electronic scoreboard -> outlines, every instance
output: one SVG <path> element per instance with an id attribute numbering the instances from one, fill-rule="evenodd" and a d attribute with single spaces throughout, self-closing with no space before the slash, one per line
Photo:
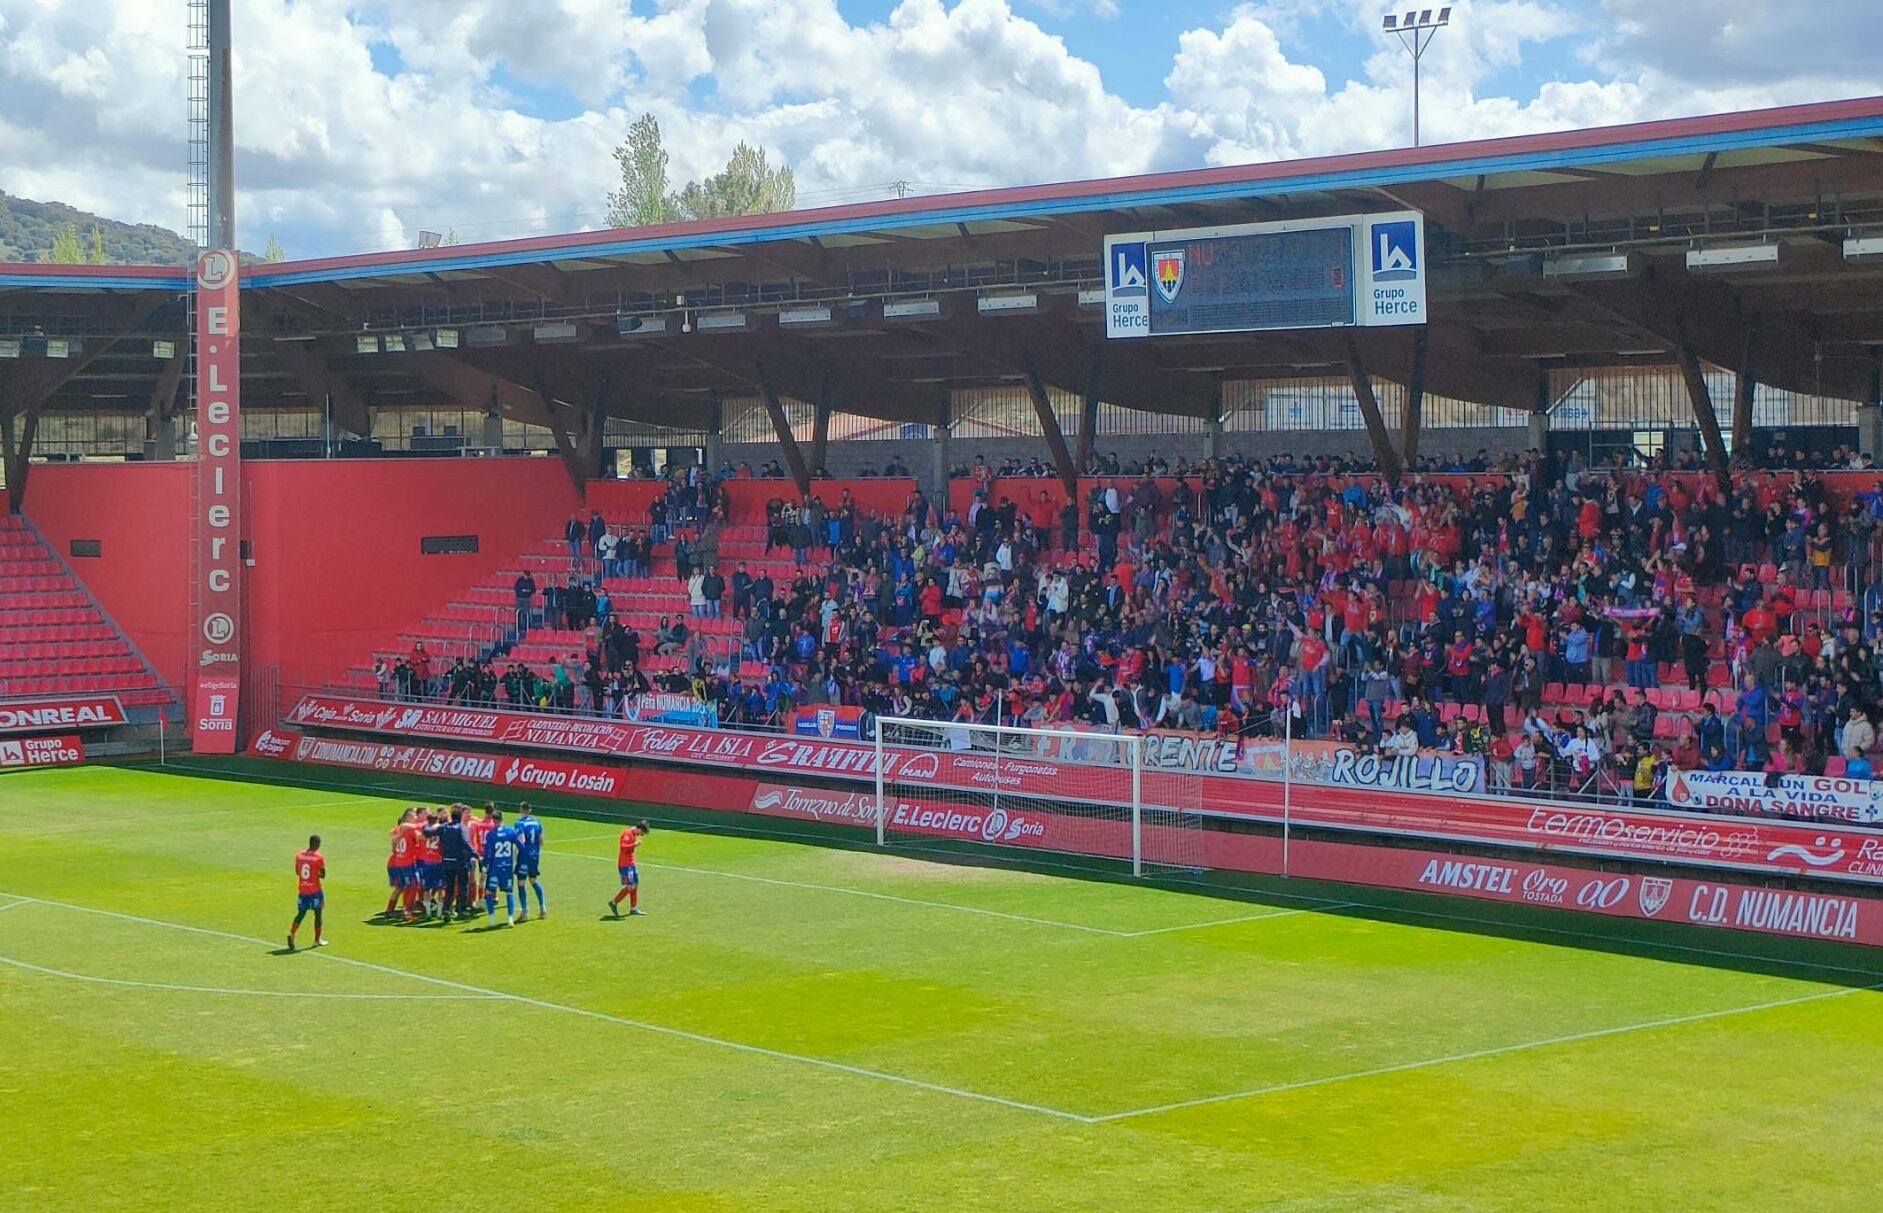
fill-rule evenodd
<path id="1" fill-rule="evenodd" d="M 1423 324 L 1426 320 L 1424 224 L 1419 212 L 1388 213 L 1118 235 L 1105 238 L 1107 336 L 1120 338 L 1329 327 Z"/>

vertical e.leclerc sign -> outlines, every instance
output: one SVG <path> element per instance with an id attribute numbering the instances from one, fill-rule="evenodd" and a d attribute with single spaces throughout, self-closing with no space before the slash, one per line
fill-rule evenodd
<path id="1" fill-rule="evenodd" d="M 196 373 L 197 453 L 194 527 L 198 549 L 195 624 L 192 651 L 197 654 L 191 698 L 191 730 L 196 753 L 232 754 L 237 750 L 237 712 L 243 642 L 241 600 L 241 443 L 238 264 L 233 250 L 211 249 L 199 253 L 196 264 Z"/>

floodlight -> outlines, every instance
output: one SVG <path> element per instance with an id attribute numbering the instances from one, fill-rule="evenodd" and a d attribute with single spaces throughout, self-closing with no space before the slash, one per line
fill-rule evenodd
<path id="1" fill-rule="evenodd" d="M 941 300 L 933 298 L 895 301 L 886 302 L 883 307 L 883 319 L 891 321 L 912 321 L 938 319 L 944 314 Z"/>
<path id="2" fill-rule="evenodd" d="M 364 355 L 381 353 L 379 338 L 372 334 L 358 334 L 356 338 L 356 353 Z"/>
<path id="3" fill-rule="evenodd" d="M 165 340 L 155 340 L 152 346 L 152 358 L 162 361 L 167 361 L 175 357 L 176 349 L 174 342 Z"/>
<path id="4" fill-rule="evenodd" d="M 977 302 L 978 311 L 983 315 L 998 314 L 1019 314 L 1037 312 L 1039 307 L 1038 294 L 1027 293 L 982 295 Z"/>
<path id="5" fill-rule="evenodd" d="M 437 349 L 456 349 L 459 345 L 459 335 L 458 330 L 451 328 L 441 328 L 436 330 L 433 335 L 433 341 Z"/>
<path id="6" fill-rule="evenodd" d="M 501 325 L 484 325 L 467 329 L 463 335 L 465 344 L 472 347 L 486 347 L 508 345 L 511 339 L 509 330 Z"/>
<path id="7" fill-rule="evenodd" d="M 423 331 L 418 331 L 409 335 L 408 342 L 408 348 L 414 352 L 428 352 L 434 349 L 434 342 L 431 334 Z"/>
<path id="8" fill-rule="evenodd" d="M 800 329 L 804 328 L 827 327 L 833 323 L 833 312 L 829 306 L 817 305 L 781 309 L 777 314 L 778 323 L 783 327 Z"/>
<path id="9" fill-rule="evenodd" d="M 1547 279 L 1569 281 L 1629 277 L 1638 277 L 1642 271 L 1642 261 L 1638 254 L 1617 252 L 1567 254 L 1547 257 L 1542 264 L 1542 274 Z"/>
<path id="10" fill-rule="evenodd" d="M 1079 290 L 1077 297 L 1078 307 L 1100 307 L 1104 305 L 1107 293 L 1104 288 L 1088 288 Z"/>
<path id="11" fill-rule="evenodd" d="M 388 353 L 400 353 L 405 352 L 407 347 L 404 335 L 399 333 L 389 333 L 383 339 L 383 350 Z"/>
<path id="12" fill-rule="evenodd" d="M 1452 9 L 1448 6 L 1438 9 L 1436 15 L 1432 9 L 1406 11 L 1403 15 L 1388 14 L 1382 18 L 1382 32 L 1397 35 L 1412 58 L 1413 66 L 1413 147 L 1420 145 L 1420 68 L 1423 55 L 1439 29 L 1448 25 Z"/>
<path id="13" fill-rule="evenodd" d="M 665 335 L 668 330 L 669 321 L 667 315 L 617 315 L 617 328 L 619 335 L 624 337 Z"/>
<path id="14" fill-rule="evenodd" d="M 45 356 L 54 359 L 67 359 L 71 353 L 71 344 L 68 339 L 60 338 L 47 338 L 45 345 Z"/>
<path id="15" fill-rule="evenodd" d="M 21 356 L 22 348 L 21 342 L 17 339 L 0 339 L 0 358 L 11 359 L 17 359 Z"/>
<path id="16" fill-rule="evenodd" d="M 1873 236 L 1857 237 L 1853 236 L 1846 239 L 1843 246 L 1844 256 L 1847 261 L 1857 261 L 1883 259 L 1883 236 Z"/>
<path id="17" fill-rule="evenodd" d="M 733 311 L 722 311 L 718 312 L 704 312 L 699 315 L 696 327 L 702 332 L 731 332 L 742 331 L 747 328 L 748 318 L 746 313 Z"/>
<path id="18" fill-rule="evenodd" d="M 1686 255 L 1686 267 L 1691 272 L 1732 272 L 1774 267 L 1780 262 L 1780 245 L 1774 243 L 1747 244 L 1690 249 Z"/>
<path id="19" fill-rule="evenodd" d="M 536 344 L 565 344 L 577 342 L 580 338 L 579 327 L 573 322 L 551 322 L 536 325 L 533 330 L 533 339 Z"/>

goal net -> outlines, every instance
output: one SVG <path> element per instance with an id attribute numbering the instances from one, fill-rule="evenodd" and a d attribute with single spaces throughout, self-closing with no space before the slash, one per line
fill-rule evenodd
<path id="1" fill-rule="evenodd" d="M 1198 776 L 1192 773 L 1146 769 L 1144 738 L 1137 735 L 878 717 L 875 732 L 875 823 L 879 846 L 914 845 L 937 849 L 998 847 L 1115 858 L 1129 862 L 1135 875 L 1150 869 L 1198 870 L 1205 866 Z"/>

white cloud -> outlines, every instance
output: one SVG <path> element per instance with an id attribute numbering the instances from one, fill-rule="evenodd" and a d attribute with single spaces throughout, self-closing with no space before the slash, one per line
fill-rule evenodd
<path id="1" fill-rule="evenodd" d="M 293 256 L 410 244 L 418 228 L 455 227 L 466 240 L 595 225 L 614 169 L 608 151 L 643 109 L 662 119 L 677 181 L 715 171 L 738 139 L 758 142 L 796 168 L 806 204 L 880 195 L 894 180 L 946 186 L 1018 183 L 1353 150 L 1403 143 L 1408 133 L 1406 56 L 1378 33 L 1379 0 L 1266 0 L 1182 32 L 1155 105 L 1131 104 L 1107 88 L 1099 70 L 1031 19 L 1085 20 L 1119 11 L 1099 32 L 1128 39 L 1133 8 L 1099 0 L 905 0 L 880 22 L 853 22 L 830 0 L 252 0 L 237 11 L 239 226 L 254 247 L 276 229 Z M 1883 91 L 1883 68 L 1855 37 L 1825 46 L 1823 22 L 1755 0 L 1721 0 L 1712 35 L 1683 35 L 1676 15 L 1650 0 L 1475 0 L 1433 46 L 1424 66 L 1424 128 L 1431 142 Z M 177 227 L 184 223 L 183 29 L 179 10 L 136 0 L 0 0 L 0 189 Z M 1826 0 L 1847 29 L 1858 29 L 1874 0 Z M 1339 69 L 1325 68 L 1329 22 L 1344 32 Z M 549 117 L 532 89 L 573 101 Z M 389 48 L 403 67 L 390 76 L 373 67 Z M 1552 68 L 1527 78 L 1525 60 L 1541 56 Z"/>

